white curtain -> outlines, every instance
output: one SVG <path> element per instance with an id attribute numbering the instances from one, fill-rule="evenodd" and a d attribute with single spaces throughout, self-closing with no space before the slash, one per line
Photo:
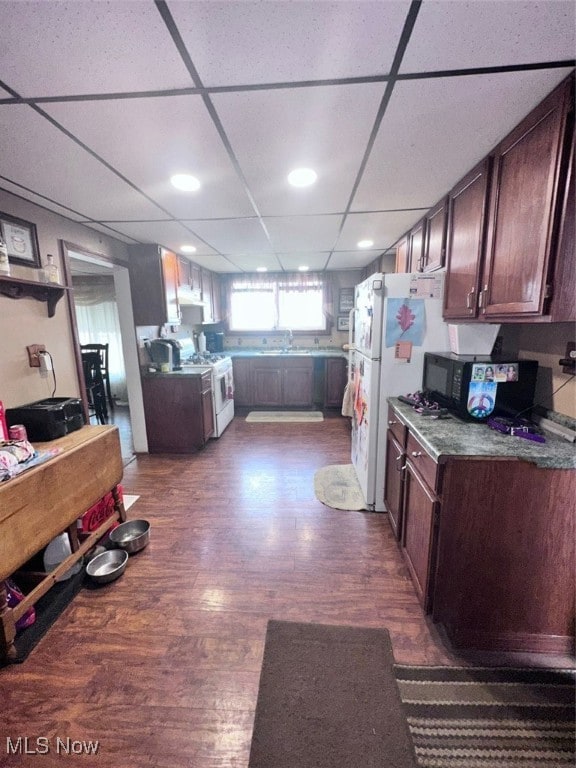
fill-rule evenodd
<path id="1" fill-rule="evenodd" d="M 117 306 L 116 302 L 113 277 L 103 276 L 91 277 L 74 277 L 73 282 L 77 321 L 80 344 L 100 343 L 109 345 L 109 373 L 112 395 L 121 402 L 127 402 L 126 376 L 125 371 Z"/>

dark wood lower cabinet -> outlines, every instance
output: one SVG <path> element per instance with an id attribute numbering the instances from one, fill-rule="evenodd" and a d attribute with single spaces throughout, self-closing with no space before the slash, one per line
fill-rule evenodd
<path id="1" fill-rule="evenodd" d="M 403 499 L 404 471 L 403 467 L 405 459 L 405 454 L 403 449 L 395 438 L 392 432 L 388 430 L 387 437 L 386 460 L 386 476 L 384 496 L 384 501 L 389 517 L 390 523 L 394 532 L 396 539 L 400 539 L 402 527 L 402 511 Z"/>
<path id="2" fill-rule="evenodd" d="M 325 408 L 341 407 L 347 379 L 347 360 L 343 357 L 318 357 L 311 355 L 255 355 L 233 358 L 235 402 L 237 407 L 299 408 L 309 408 L 315 404 Z"/>
<path id="3" fill-rule="evenodd" d="M 343 396 L 347 381 L 347 361 L 343 358 L 326 358 L 324 366 L 324 407 L 329 408 L 341 408 L 343 400 Z"/>
<path id="4" fill-rule="evenodd" d="M 574 651 L 575 545 L 574 500 L 576 496 L 576 471 L 540 468 L 523 461 L 447 461 L 444 473 L 442 503 L 439 520 L 437 563 L 433 600 L 433 619 L 442 623 L 453 646 L 484 649 L 550 653 L 568 653 Z"/>
<path id="5" fill-rule="evenodd" d="M 407 460 L 404 481 L 404 495 L 402 537 L 402 551 L 411 574 L 418 597 L 424 609 L 428 612 L 432 597 L 432 586 L 435 552 L 435 525 L 439 504 L 437 498 L 408 460 Z"/>
<path id="6" fill-rule="evenodd" d="M 515 652 L 561 654 L 574 653 L 574 605 L 576 590 L 575 522 L 576 470 L 544 468 L 515 458 L 443 455 L 437 463 L 408 428 L 404 463 L 400 460 L 402 448 L 392 431 L 402 425 L 392 409 L 388 419 L 385 501 L 393 531 L 401 531 L 400 546 L 422 607 L 441 625 L 454 648 Z M 398 461 L 404 466 L 399 473 Z"/>
<path id="7" fill-rule="evenodd" d="M 200 375 L 153 375 L 142 378 L 142 385 L 148 447 L 150 453 L 191 453 L 202 449 L 214 431 L 213 398 L 210 372 Z"/>

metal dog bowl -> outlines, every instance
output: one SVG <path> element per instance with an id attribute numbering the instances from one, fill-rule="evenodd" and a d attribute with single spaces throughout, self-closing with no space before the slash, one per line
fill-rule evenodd
<path id="1" fill-rule="evenodd" d="M 110 550 L 102 553 L 93 558 L 88 564 L 86 568 L 87 574 L 97 583 L 104 584 L 112 581 L 118 578 L 124 573 L 128 560 L 128 553 L 121 550 Z"/>
<path id="2" fill-rule="evenodd" d="M 123 523 L 119 525 L 110 532 L 109 539 L 116 546 L 130 554 L 137 552 L 146 547 L 149 542 L 150 534 L 150 523 L 142 519 L 135 519 Z"/>

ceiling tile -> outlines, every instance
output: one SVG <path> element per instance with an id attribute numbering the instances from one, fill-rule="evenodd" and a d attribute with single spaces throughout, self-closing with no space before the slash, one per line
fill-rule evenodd
<path id="1" fill-rule="evenodd" d="M 253 272 L 262 267 L 266 267 L 268 271 L 272 272 L 281 270 L 282 266 L 277 256 L 271 253 L 265 254 L 258 254 L 247 253 L 239 255 L 233 255 L 229 256 L 229 261 L 238 266 L 236 270 L 232 269 L 227 271 L 242 271 Z"/>
<path id="2" fill-rule="evenodd" d="M 371 250 L 369 251 L 357 251 L 337 251 L 333 252 L 327 266 L 328 270 L 353 269 L 361 269 L 369 264 L 381 255 L 382 251 Z"/>
<path id="3" fill-rule="evenodd" d="M 332 86 L 319 88 L 303 88 L 286 91 L 264 91 L 214 95 L 214 102 L 261 214 L 272 215 L 317 214 L 345 210 L 376 115 L 383 92 L 383 85 L 364 85 L 355 86 Z M 299 167 L 311 167 L 318 173 L 318 181 L 311 187 L 298 189 L 290 186 L 287 180 L 288 172 Z"/>
<path id="4" fill-rule="evenodd" d="M 342 219 L 342 215 L 327 215 L 323 216 L 308 216 L 268 217 L 264 218 L 264 222 L 269 232 L 275 251 L 284 253 L 292 251 L 309 252 L 316 250 L 330 251 L 336 242 L 339 228 Z"/>
<path id="5" fill-rule="evenodd" d="M 204 85 L 251 84 L 387 74 L 390 70 L 397 44 L 410 4 L 407 0 L 365 0 L 361 2 L 247 2 L 168 2 L 170 10 Z"/>
<path id="6" fill-rule="evenodd" d="M 343 229 L 336 246 L 336 250 L 353 250 L 357 248 L 357 243 L 361 240 L 372 240 L 374 249 L 381 251 L 389 247 L 417 221 L 426 213 L 427 209 L 420 210 L 361 213 L 352 213 L 347 216 Z"/>
<path id="7" fill-rule="evenodd" d="M 480 160 L 537 104 L 568 74 L 568 69 L 536 72 L 523 72 L 399 82 L 394 89 L 388 109 L 381 124 L 372 152 L 352 205 L 354 211 L 395 208 L 430 207 L 452 188 L 457 181 Z"/>
<path id="8" fill-rule="evenodd" d="M 0 49 L 0 69 L 3 81 L 23 96 L 31 97 L 147 90 L 161 88 L 192 87 L 191 78 L 172 41 L 157 9 L 152 2 L 71 2 L 21 2 L 17 0 L 2 0 L 2 45 Z"/>
<path id="9" fill-rule="evenodd" d="M 158 218 L 159 209 L 146 199 L 31 108 L 25 105 L 0 106 L 0 117 L 3 133 L 10 136 L 9 151 L 2 152 L 1 159 L 2 175 L 34 190 L 61 205 L 70 207 L 88 218 L 99 220 L 139 218 Z"/>
<path id="10" fill-rule="evenodd" d="M 253 208 L 200 96 L 178 96 L 139 99 L 65 103 L 45 105 L 46 111 L 84 143 L 176 218 L 202 218 L 217 215 L 225 217 L 254 215 Z M 190 173 L 199 179 L 201 186 L 197 192 L 185 193 L 176 190 L 168 181 L 174 173 Z"/>
<path id="11" fill-rule="evenodd" d="M 574 58 L 576 50 L 576 5 L 573 0 L 518 0 L 514 1 L 486 0 L 469 2 L 448 0 L 436 0 L 422 3 L 411 38 L 400 69 L 400 73 L 546 62 Z"/>
<path id="12" fill-rule="evenodd" d="M 175 252 L 179 252 L 183 244 L 194 245 L 197 249 L 195 254 L 212 254 L 216 251 L 190 232 L 182 223 L 174 221 L 150 221 L 148 222 L 118 222 L 110 223 L 110 226 L 141 243 L 156 243 Z"/>
<path id="13" fill-rule="evenodd" d="M 95 230 L 101 232 L 109 237 L 113 237 L 128 244 L 135 244 L 135 239 L 120 232 L 115 225 L 107 225 L 90 222 L 84 222 L 85 226 Z"/>
<path id="14" fill-rule="evenodd" d="M 190 221 L 184 223 L 222 253 L 234 256 L 246 253 L 271 253 L 273 249 L 265 234 L 264 230 L 259 220 L 255 218 L 246 219 Z"/>
<path id="15" fill-rule="evenodd" d="M 309 253 L 294 254 L 288 253 L 279 254 L 278 258 L 284 270 L 289 271 L 296 271 L 302 266 L 307 266 L 310 271 L 316 271 L 323 270 L 328 260 L 329 252 L 311 252 Z"/>
<path id="16" fill-rule="evenodd" d="M 190 260 L 204 268 L 216 272 L 223 273 L 227 273 L 240 271 L 239 267 L 236 264 L 225 257 L 218 254 L 207 255 L 203 254 L 195 254 L 189 258 Z"/>
<path id="17" fill-rule="evenodd" d="M 40 206 L 63 216 L 74 221 L 82 222 L 86 222 L 86 216 L 70 209 L 59 205 L 48 199 L 18 184 L 11 182 L 0 176 L 0 187 L 4 190 L 12 193 L 20 197 Z"/>

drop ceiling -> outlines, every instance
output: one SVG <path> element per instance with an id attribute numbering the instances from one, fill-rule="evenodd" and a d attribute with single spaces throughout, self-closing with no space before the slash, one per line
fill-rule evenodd
<path id="1" fill-rule="evenodd" d="M 252 271 L 262 265 L 271 270 L 292 270 L 304 264 L 315 270 L 361 268 L 385 251 L 574 68 L 576 19 L 574 0 L 451 0 L 273 1 L 114 0 L 99 2 L 3 0 L 1 9 L 0 84 L 0 188 L 128 243 L 156 243 L 178 252 L 184 243 L 197 247 L 190 259 L 217 272 Z M 313 167 L 319 178 L 313 186 L 299 190 L 288 185 L 287 174 L 296 167 Z M 169 184 L 171 174 L 188 171 L 201 181 L 200 190 L 180 193 Z M 356 247 L 362 238 L 374 241 L 368 250 Z"/>

